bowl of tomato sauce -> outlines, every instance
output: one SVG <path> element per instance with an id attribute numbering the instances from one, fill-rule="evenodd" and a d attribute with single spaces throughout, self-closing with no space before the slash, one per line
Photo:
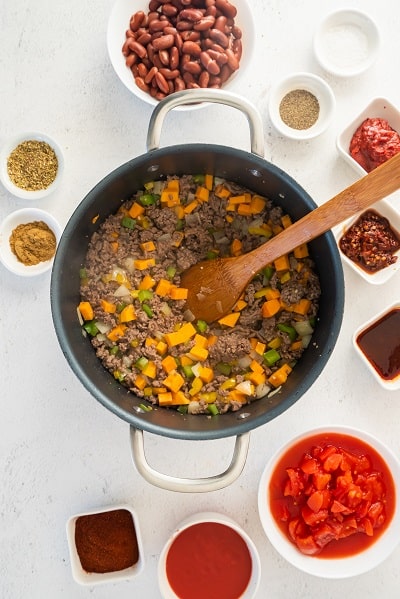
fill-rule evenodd
<path id="1" fill-rule="evenodd" d="M 252 540 L 242 528 L 228 516 L 215 512 L 203 512 L 192 515 L 179 524 L 172 534 L 161 552 L 158 568 L 158 578 L 161 594 L 164 599 L 232 599 L 253 599 L 259 586 L 261 571 L 260 561 L 257 549 Z"/>
<path id="2" fill-rule="evenodd" d="M 362 574 L 377 566 L 391 554 L 399 543 L 400 512 L 396 492 L 400 484 L 400 462 L 389 448 L 371 434 L 351 427 L 342 426 L 318 427 L 300 434 L 282 446 L 268 462 L 261 477 L 258 494 L 258 505 L 261 522 L 268 539 L 277 551 L 292 565 L 309 574 L 324 578 L 346 578 Z"/>

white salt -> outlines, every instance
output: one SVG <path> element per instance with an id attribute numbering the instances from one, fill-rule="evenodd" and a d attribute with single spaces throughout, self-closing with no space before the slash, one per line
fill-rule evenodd
<path id="1" fill-rule="evenodd" d="M 339 68 L 346 69 L 355 68 L 367 59 L 369 51 L 368 38 L 360 28 L 355 25 L 347 24 L 349 25 L 335 26 L 328 29 L 324 37 L 322 50 L 326 60 Z"/>

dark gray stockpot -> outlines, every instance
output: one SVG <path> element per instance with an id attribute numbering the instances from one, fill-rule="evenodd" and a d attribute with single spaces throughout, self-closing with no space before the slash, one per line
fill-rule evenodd
<path id="1" fill-rule="evenodd" d="M 320 280 L 322 292 L 320 301 L 319 318 L 312 342 L 280 391 L 271 397 L 259 400 L 239 411 L 211 418 L 204 415 L 182 415 L 174 410 L 163 408 L 144 413 L 139 407 L 143 400 L 126 390 L 103 368 L 88 340 L 83 337 L 77 315 L 77 308 L 80 298 L 79 270 L 84 263 L 90 237 L 103 221 L 146 182 L 170 175 L 209 173 L 231 180 L 271 199 L 295 220 L 317 207 L 309 195 L 287 174 L 263 158 L 263 138 L 261 118 L 252 105 L 238 96 L 217 90 L 191 90 L 174 94 L 159 104 L 151 117 L 147 144 L 149 152 L 136 158 L 117 168 L 96 185 L 76 208 L 65 228 L 55 257 L 51 281 L 51 309 L 56 333 L 63 352 L 72 370 L 88 391 L 105 407 L 131 425 L 131 439 L 135 463 L 142 475 L 153 484 L 175 490 L 196 491 L 212 490 L 230 483 L 242 470 L 246 457 L 250 430 L 265 424 L 292 406 L 310 387 L 321 373 L 333 350 L 340 330 L 344 304 L 344 285 L 342 267 L 334 237 L 330 232 L 309 243 L 310 249 Z M 240 109 L 247 118 L 250 126 L 252 153 L 223 146 L 198 143 L 158 148 L 162 119 L 172 107 L 195 100 L 223 103 Z M 235 455 L 223 481 L 220 476 L 195 482 L 190 479 L 165 480 L 145 464 L 143 448 L 143 431 L 184 440 L 202 440 L 236 436 Z"/>

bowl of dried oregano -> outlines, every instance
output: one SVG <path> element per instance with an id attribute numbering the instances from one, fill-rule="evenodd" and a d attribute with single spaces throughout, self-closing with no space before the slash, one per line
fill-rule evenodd
<path id="1" fill-rule="evenodd" d="M 38 200 L 52 193 L 57 187 L 61 177 L 64 165 L 62 152 L 58 144 L 47 135 L 36 132 L 28 132 L 18 134 L 6 142 L 1 149 L 0 158 L 0 179 L 5 188 L 13 195 L 23 199 L 32 200 Z"/>

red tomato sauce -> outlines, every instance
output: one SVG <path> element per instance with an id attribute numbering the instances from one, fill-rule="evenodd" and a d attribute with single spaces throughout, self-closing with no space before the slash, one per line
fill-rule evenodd
<path id="1" fill-rule="evenodd" d="M 180 599 L 238 599 L 245 590 L 249 583 L 252 571 L 252 559 L 246 543 L 238 533 L 230 527 L 223 524 L 211 522 L 204 522 L 188 527 L 179 534 L 173 542 L 168 552 L 166 560 L 166 571 L 169 584 Z"/>
<path id="2" fill-rule="evenodd" d="M 277 524 L 302 553 L 320 558 L 346 557 L 356 554 L 371 546 L 387 528 L 394 515 L 396 495 L 393 478 L 385 461 L 373 448 L 358 438 L 338 433 L 323 433 L 303 440 L 292 447 L 282 456 L 272 475 L 269 488 L 270 509 Z"/>
<path id="3" fill-rule="evenodd" d="M 366 118 L 354 133 L 351 140 L 349 149 L 351 157 L 355 160 L 368 172 L 369 172 L 396 154 L 400 152 L 400 134 L 390 126 L 387 120 L 380 118 Z"/>
<path id="4" fill-rule="evenodd" d="M 400 309 L 392 310 L 357 336 L 357 343 L 369 361 L 383 380 L 393 380 L 400 375 Z"/>

